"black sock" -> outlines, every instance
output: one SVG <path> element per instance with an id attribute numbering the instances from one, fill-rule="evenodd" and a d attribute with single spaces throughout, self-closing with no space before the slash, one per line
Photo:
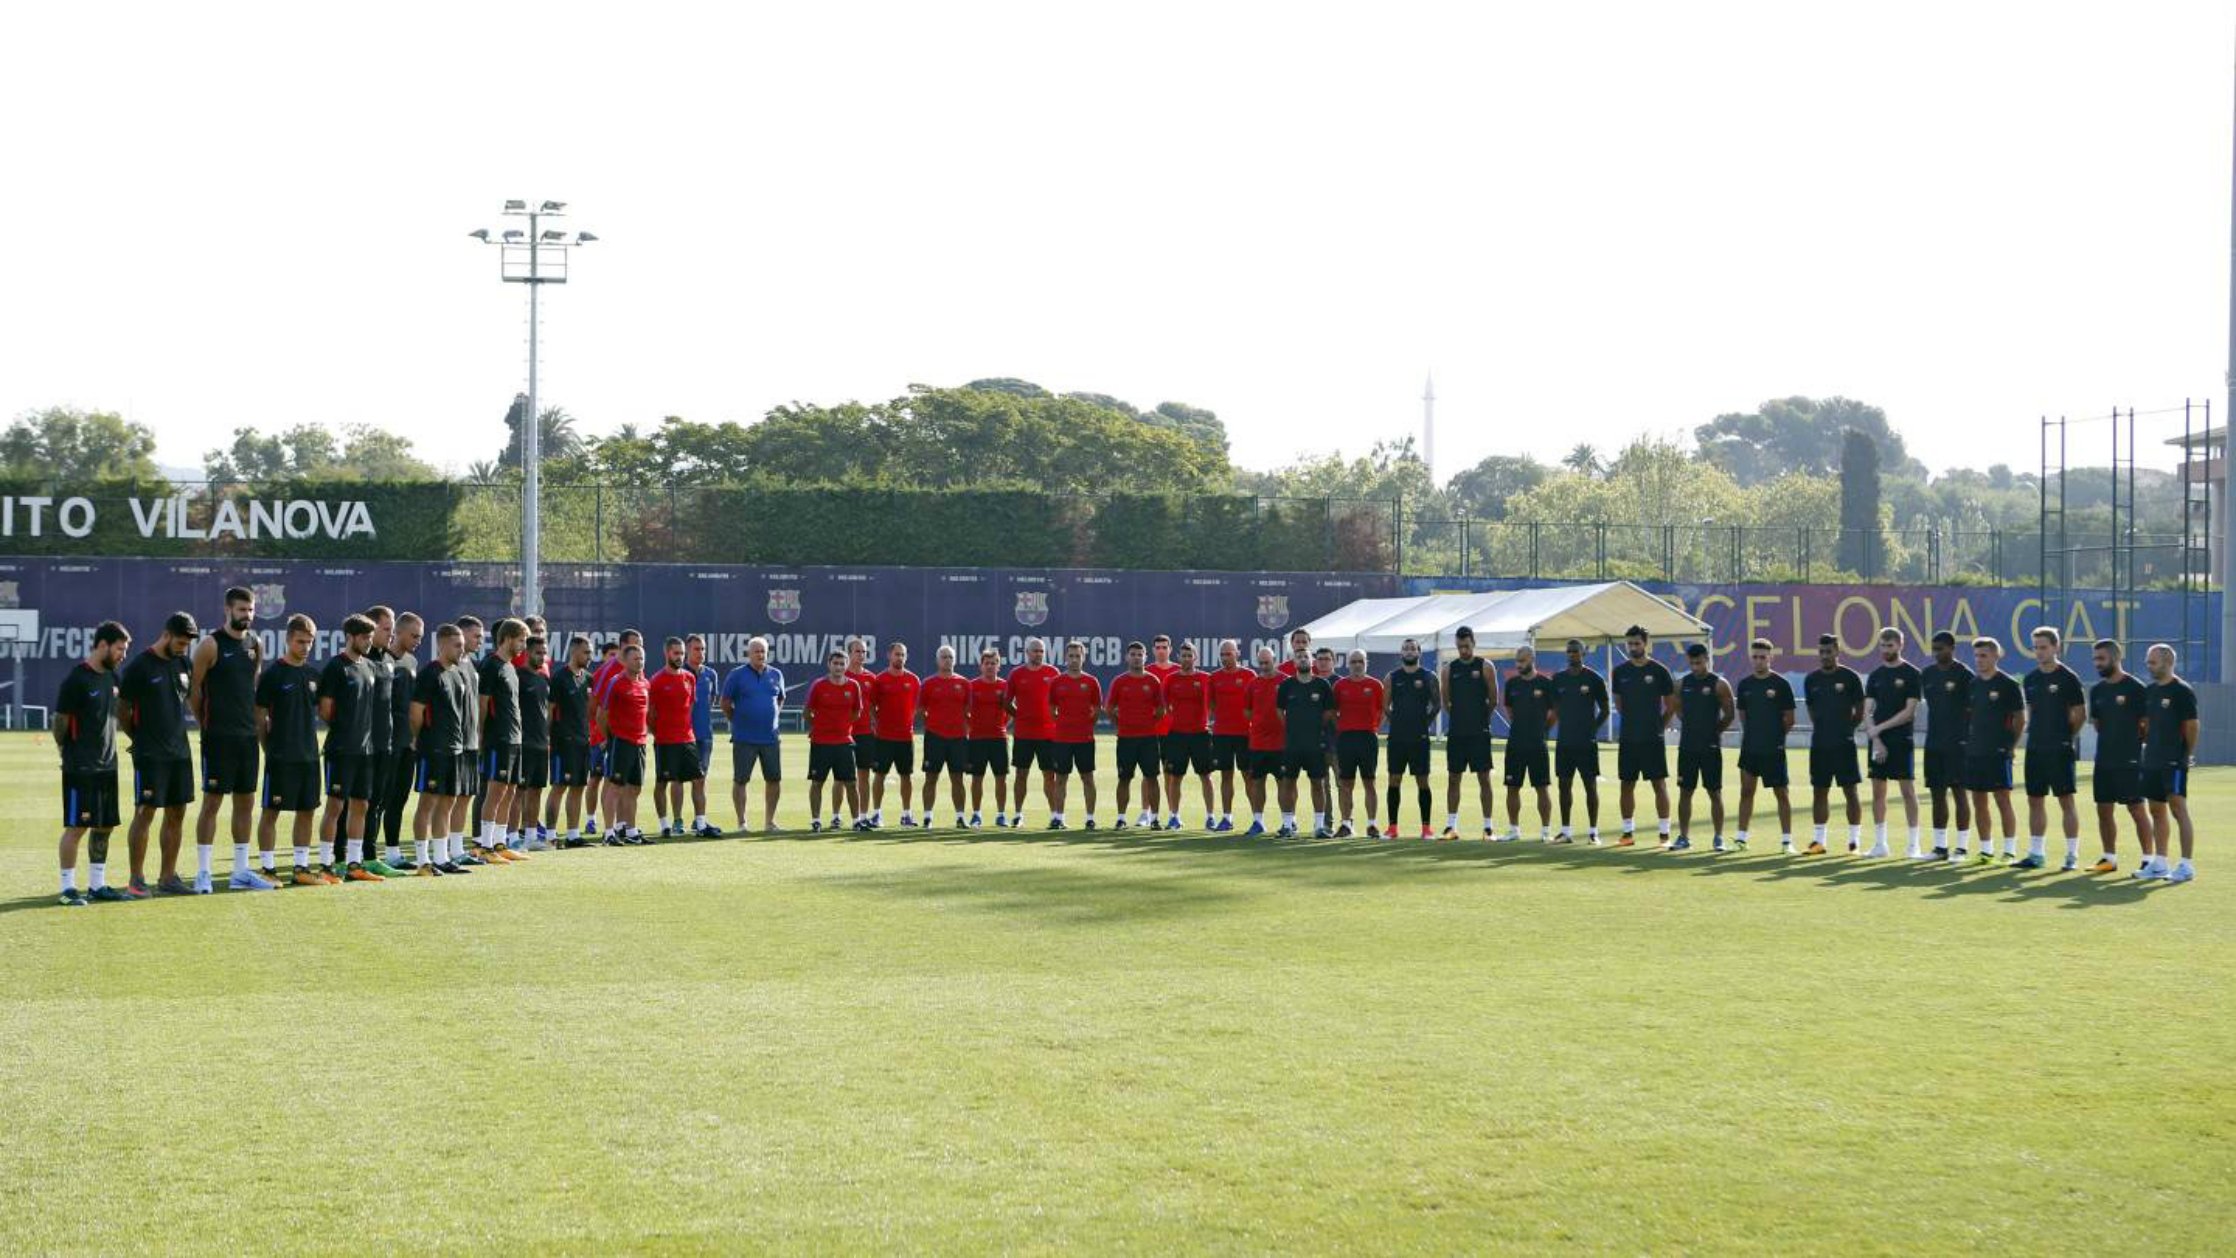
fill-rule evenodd
<path id="1" fill-rule="evenodd" d="M 1424 785 L 1417 788 L 1417 800 L 1424 828 L 1433 828 L 1432 803 L 1432 792 L 1428 786 Z"/>
<path id="2" fill-rule="evenodd" d="M 1394 828 L 1398 822 L 1402 792 L 1399 782 L 1393 778 L 1386 791 L 1386 814 L 1390 819 L 1390 824 Z"/>

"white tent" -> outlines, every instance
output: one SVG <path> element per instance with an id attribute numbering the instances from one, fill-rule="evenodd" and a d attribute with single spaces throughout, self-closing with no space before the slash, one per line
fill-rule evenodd
<path id="1" fill-rule="evenodd" d="M 1620 641 L 1629 625 L 1641 625 L 1657 639 L 1707 639 L 1709 625 L 1630 582 L 1617 582 L 1479 593 L 1441 594 L 1405 599 L 1359 599 L 1305 626 L 1316 644 L 1343 650 L 1362 648 L 1372 653 L 1394 654 L 1406 638 L 1415 638 L 1427 653 L 1452 649 L 1454 632 L 1463 624 L 1472 628 L 1479 653 L 1503 656 L 1522 645 L 1561 644 L 1574 637 L 1589 647 Z M 1385 618 L 1367 623 L 1364 617 L 1388 610 Z"/>

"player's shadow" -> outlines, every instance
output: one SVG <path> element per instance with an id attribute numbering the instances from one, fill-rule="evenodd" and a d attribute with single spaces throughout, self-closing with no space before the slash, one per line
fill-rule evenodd
<path id="1" fill-rule="evenodd" d="M 0 900 L 0 915 L 34 909 L 59 907 L 59 892 L 49 895 Z"/>
<path id="2" fill-rule="evenodd" d="M 1246 897 L 1200 878 L 1167 876 L 1114 876 L 1106 871 L 1084 872 L 1068 869 L 1015 867 L 989 868 L 981 864 L 954 863 L 835 875 L 817 879 L 818 885 L 889 897 L 932 901 L 944 906 L 991 912 L 1063 925 L 1089 926 L 1154 917 L 1181 916 L 1215 912 Z"/>
<path id="3" fill-rule="evenodd" d="M 2061 908 L 2077 909 L 2138 903 L 2162 884 L 2131 878 L 2125 869 L 2116 875 L 2092 875 L 2051 870 L 2020 870 L 2006 865 L 1951 865 L 1941 862 L 1898 859 L 1864 860 L 1841 855 L 1803 856 L 1749 856 L 1738 859 L 1698 863 L 1687 872 L 1706 877 L 1738 876 L 1767 881 L 1807 880 L 1826 887 L 1849 887 L 1888 892 L 1913 891 L 1932 901 L 1986 895 L 2009 902 L 2062 901 Z"/>

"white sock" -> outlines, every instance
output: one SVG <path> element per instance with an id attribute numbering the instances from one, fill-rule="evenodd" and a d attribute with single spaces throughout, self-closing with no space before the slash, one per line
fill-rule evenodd
<path id="1" fill-rule="evenodd" d="M 363 841 L 358 839 L 351 839 L 346 841 L 346 864 L 361 864 L 363 859 Z"/>
<path id="2" fill-rule="evenodd" d="M 1738 829 L 1735 835 L 1736 841 L 1740 844 L 1745 844 L 1748 840 L 1749 831 L 1745 829 Z"/>
<path id="3" fill-rule="evenodd" d="M 65 893 L 75 890 L 76 874 L 75 868 L 60 869 L 60 891 Z"/>
<path id="4" fill-rule="evenodd" d="M 333 844 L 322 841 L 319 845 L 319 863 L 323 865 L 333 864 L 334 850 Z"/>
<path id="5" fill-rule="evenodd" d="M 1960 828 L 1955 833 L 1955 850 L 1961 852 L 1967 849 L 1969 845 L 1970 833 L 1967 829 Z"/>
<path id="6" fill-rule="evenodd" d="M 259 853 L 259 862 L 263 871 L 267 873 L 275 872 L 276 866 L 276 851 L 266 850 Z"/>
<path id="7" fill-rule="evenodd" d="M 1848 841 L 1851 847 L 1860 846 L 1862 828 L 1860 824 L 1849 825 Z"/>
<path id="8" fill-rule="evenodd" d="M 2177 865 L 2177 870 L 2186 873 L 2193 872 L 2192 859 L 2187 857 L 2180 859 Z"/>
<path id="9" fill-rule="evenodd" d="M 106 870 L 105 863 L 89 863 L 88 867 L 89 877 L 88 887 L 92 890 L 98 890 L 106 887 Z"/>
<path id="10" fill-rule="evenodd" d="M 1938 827 L 1933 830 L 1933 839 L 1935 848 L 1944 849 L 1947 845 L 1947 829 Z"/>
<path id="11" fill-rule="evenodd" d="M 1658 823 L 1658 833 L 1660 837 L 1665 839 L 1671 834 L 1671 821 L 1666 818 L 1661 818 Z"/>
<path id="12" fill-rule="evenodd" d="M 1910 847 L 1913 852 L 1921 851 L 1921 830 L 1916 827 L 1911 827 L 1909 831 Z"/>
<path id="13" fill-rule="evenodd" d="M 390 842 L 385 845 L 384 859 L 385 863 L 392 865 L 400 863 L 402 859 L 400 845 L 394 842 Z"/>
<path id="14" fill-rule="evenodd" d="M 1559 835 L 1562 837 L 1572 837 L 1570 825 L 1564 824 L 1559 827 Z"/>
<path id="15" fill-rule="evenodd" d="M 701 813 L 695 816 L 693 824 L 694 828 L 703 828 L 707 826 L 707 819 L 705 814 Z"/>
<path id="16" fill-rule="evenodd" d="M 250 848 L 248 843 L 235 843 L 233 863 L 235 871 L 247 871 L 250 867 Z"/>
<path id="17" fill-rule="evenodd" d="M 1793 841 L 1790 832 L 1783 832 L 1781 836 L 1781 842 L 1783 847 L 1793 847 Z"/>
<path id="18" fill-rule="evenodd" d="M 207 877 L 211 874 L 214 849 L 214 844 L 198 844 L 196 848 L 198 877 Z"/>
<path id="19" fill-rule="evenodd" d="M 2078 861 L 2080 842 L 2079 837 L 2071 837 L 2066 840 L 2066 856 L 2068 861 Z"/>
<path id="20" fill-rule="evenodd" d="M 1622 824 L 1621 831 L 1624 836 L 1632 836 L 1635 831 L 1635 824 L 1633 820 L 1626 818 Z"/>
<path id="21" fill-rule="evenodd" d="M 1321 828 L 1325 826 L 1326 814 L 1316 810 L 1313 815 L 1315 828 Z"/>
<path id="22" fill-rule="evenodd" d="M 1282 825 L 1292 827 L 1295 825 L 1295 813 L 1285 811 L 1282 815 Z"/>
<path id="23" fill-rule="evenodd" d="M 1600 836 L 1599 828 L 1595 825 L 1591 825 L 1588 830 L 1588 839 L 1597 840 Z"/>
<path id="24" fill-rule="evenodd" d="M 429 840 L 422 838 L 414 840 L 416 865 L 424 866 L 431 863 Z"/>
<path id="25" fill-rule="evenodd" d="M 454 862 L 462 859 L 466 853 L 466 846 L 464 833 L 454 832 L 447 837 L 447 843 L 450 854 L 450 859 Z"/>
<path id="26" fill-rule="evenodd" d="M 1818 825 L 1814 827 L 1814 841 L 1819 844 L 1824 843 L 1827 829 L 1825 825 Z"/>
<path id="27" fill-rule="evenodd" d="M 303 845 L 296 845 L 294 849 L 294 867 L 299 870 L 307 867 L 310 863 L 310 849 Z"/>
<path id="28" fill-rule="evenodd" d="M 1887 824 L 1883 823 L 1875 823 L 1875 840 L 1877 844 L 1884 845 L 1887 838 Z"/>
<path id="29" fill-rule="evenodd" d="M 2108 852 L 2101 857 L 2102 860 L 2111 864 L 2116 867 L 2118 864 L 2118 859 L 2116 853 Z"/>
<path id="30" fill-rule="evenodd" d="M 1450 812 L 1447 818 L 1447 828 L 1457 829 L 1458 812 Z"/>

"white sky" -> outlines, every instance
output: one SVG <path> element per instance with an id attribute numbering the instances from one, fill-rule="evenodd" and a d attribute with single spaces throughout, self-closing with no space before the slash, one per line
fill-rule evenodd
<path id="1" fill-rule="evenodd" d="M 1785 394 L 1844 394 L 1879 403 L 1929 464 L 2035 463 L 2035 416 L 2219 393 L 2226 356 L 2232 57 L 2236 20 L 2224 3 L 1788 3 L 1740 5 L 865 4 L 652 6 L 21 5 L 10 9 L 0 50 L 0 418 L 55 402 L 122 410 L 157 429 L 163 463 L 193 466 L 236 425 L 369 422 L 399 426 L 438 464 L 492 456 L 525 370 L 524 289 L 498 283 L 496 253 L 465 238 L 510 196 L 564 199 L 598 242 L 546 304 L 544 395 L 597 431 L 667 415 L 749 421 L 783 400 L 875 399 L 988 374 L 1216 409 L 1249 466 L 1417 429 L 1423 372 L 1437 373 L 1442 475 L 1492 451 L 1555 458 L 1577 439 L 1611 447 Z"/>

